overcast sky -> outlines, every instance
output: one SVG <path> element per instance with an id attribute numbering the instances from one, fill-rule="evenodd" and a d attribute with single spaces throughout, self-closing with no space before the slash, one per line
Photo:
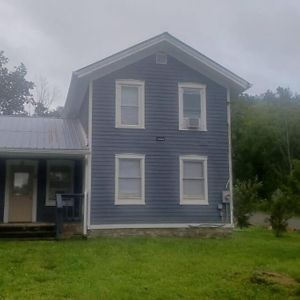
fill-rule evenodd
<path id="1" fill-rule="evenodd" d="M 274 89 L 278 86 L 290 87 L 294 91 L 300 93 L 300 0 L 179 0 L 123 0 L 118 1 L 86 0 L 0 0 L 0 48 L 14 65 L 23 62 L 28 70 L 28 79 L 34 81 L 41 76 L 45 76 L 51 85 L 59 88 L 60 94 L 56 101 L 55 106 L 64 104 L 71 77 L 71 72 L 165 31 L 170 33 L 252 83 L 253 87 L 248 92 L 253 93 L 261 93 L 268 89 Z"/>

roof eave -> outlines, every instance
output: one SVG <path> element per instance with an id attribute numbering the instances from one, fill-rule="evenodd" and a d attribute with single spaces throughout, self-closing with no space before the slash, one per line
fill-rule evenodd
<path id="1" fill-rule="evenodd" d="M 73 72 L 70 85 L 64 110 L 64 116 L 70 118 L 75 117 L 73 112 L 80 110 L 80 104 L 86 90 L 89 81 L 105 75 L 131 63 L 136 55 L 141 52 L 145 56 L 150 55 L 158 47 L 163 47 L 167 51 L 172 48 L 174 53 L 177 52 L 178 56 L 189 57 L 212 72 L 218 77 L 223 78 L 224 83 L 222 83 L 223 86 L 231 89 L 238 93 L 243 92 L 252 86 L 250 83 L 212 60 L 186 44 L 166 32 L 122 51 L 102 60 Z M 194 64 L 191 62 L 191 67 L 195 68 Z M 123 65 L 119 63 L 123 61 Z"/>

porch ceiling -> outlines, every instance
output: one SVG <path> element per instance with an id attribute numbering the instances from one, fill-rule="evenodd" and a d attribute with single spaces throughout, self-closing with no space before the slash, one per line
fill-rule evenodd
<path id="1" fill-rule="evenodd" d="M 54 153 L 74 153 L 87 152 L 88 150 L 87 140 L 83 128 L 78 120 L 69 119 L 44 118 L 9 116 L 0 116 L 0 152 L 26 152 L 43 153 L 47 152 Z"/>

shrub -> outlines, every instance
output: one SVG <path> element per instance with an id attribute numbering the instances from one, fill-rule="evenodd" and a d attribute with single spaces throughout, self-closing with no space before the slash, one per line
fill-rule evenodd
<path id="1" fill-rule="evenodd" d="M 261 187 L 262 187 L 262 183 L 256 180 L 254 181 L 249 180 L 247 181 L 237 181 L 234 187 L 234 217 L 238 227 L 242 228 L 250 226 L 249 219 L 252 214 L 255 210 L 259 201 L 258 192 Z"/>
<path id="2" fill-rule="evenodd" d="M 269 221 L 272 227 L 272 229 L 276 237 L 280 237 L 287 229 L 288 224 L 288 220 L 295 214 L 295 203 L 292 197 L 288 194 L 279 189 L 277 189 L 272 195 L 271 199 L 268 202 L 267 200 L 268 210 L 270 214 Z"/>

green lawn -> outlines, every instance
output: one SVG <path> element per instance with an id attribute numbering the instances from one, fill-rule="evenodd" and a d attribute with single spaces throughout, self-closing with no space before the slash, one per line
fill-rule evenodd
<path id="1" fill-rule="evenodd" d="M 257 271 L 276 272 L 290 276 L 300 282 L 300 233 L 291 233 L 282 238 L 276 238 L 268 231 L 257 229 L 251 229 L 242 231 L 235 231 L 232 237 L 221 239 L 167 238 L 136 237 L 124 238 L 102 238 L 90 240 L 48 241 L 0 241 L 0 299 L 164 299 L 300 299 L 300 287 L 291 288 L 286 286 L 260 283 L 254 283 L 250 280 Z"/>

